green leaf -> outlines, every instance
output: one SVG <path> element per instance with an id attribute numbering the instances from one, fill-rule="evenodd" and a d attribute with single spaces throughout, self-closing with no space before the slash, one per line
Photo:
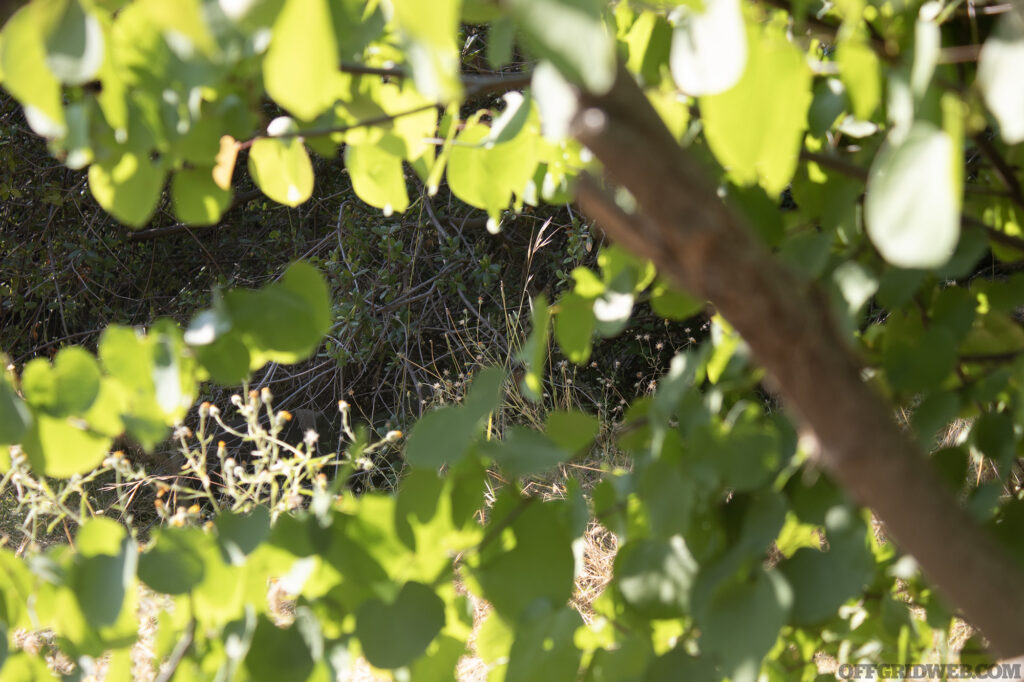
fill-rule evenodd
<path id="1" fill-rule="evenodd" d="M 516 28 L 515 24 L 509 17 L 502 15 L 490 24 L 486 45 L 486 56 L 488 64 L 493 70 L 498 70 L 512 60 L 515 38 Z"/>
<path id="2" fill-rule="evenodd" d="M 25 402 L 18 396 L 6 374 L 0 378 L 0 446 L 20 443 L 22 438 L 31 426 L 32 414 Z M 4 470 L 5 456 L 0 456 L 0 470 Z M 5 452 L 4 448 L 0 452 Z"/>
<path id="3" fill-rule="evenodd" d="M 439 102 L 447 103 L 457 100 L 461 95 L 462 91 L 459 79 L 460 56 L 457 47 L 461 1 L 443 0 L 427 4 L 416 0 L 394 0 L 391 4 L 395 20 L 403 35 L 407 55 L 417 89 L 425 95 Z"/>
<path id="4" fill-rule="evenodd" d="M 242 383 L 248 379 L 250 372 L 250 351 L 237 334 L 227 334 L 218 337 L 213 343 L 192 347 L 199 362 L 209 373 L 212 380 L 223 387 L 234 386 Z"/>
<path id="5" fill-rule="evenodd" d="M 552 441 L 567 452 L 575 454 L 592 443 L 600 428 L 600 423 L 597 418 L 580 411 L 570 410 L 551 410 L 547 415 L 545 422 L 545 433 Z"/>
<path id="6" fill-rule="evenodd" d="M 314 664 L 310 651 L 297 627 L 285 629 L 278 628 L 266 616 L 260 615 L 244 663 L 245 669 L 255 682 L 277 682 L 285 679 L 306 680 L 312 671 Z"/>
<path id="7" fill-rule="evenodd" d="M 214 54 L 217 50 L 217 46 L 206 23 L 201 0 L 178 0 L 172 6 L 162 0 L 138 0 L 138 4 L 161 33 L 170 32 L 177 34 L 179 40 L 185 42 L 186 47 L 178 49 L 190 50 L 197 48 L 205 54 Z"/>
<path id="8" fill-rule="evenodd" d="M 796 170 L 812 96 L 812 75 L 802 51 L 786 39 L 784 27 L 775 22 L 762 28 L 751 28 L 750 51 L 747 67 L 736 86 L 724 93 L 703 97 L 700 102 L 705 135 L 710 149 L 735 182 L 740 185 L 760 184 L 770 195 L 777 195 L 788 185 Z M 758 111 L 757 116 L 751 117 L 751 111 Z"/>
<path id="9" fill-rule="evenodd" d="M 593 299 L 605 292 L 606 284 L 599 278 L 595 272 L 585 267 L 578 267 L 573 269 L 571 274 L 575 282 L 573 292 L 582 298 Z"/>
<path id="10" fill-rule="evenodd" d="M 401 157 L 392 154 L 381 145 L 375 144 L 346 145 L 344 156 L 345 164 L 351 178 L 353 189 L 361 199 L 372 206 L 382 209 L 386 217 L 396 211 L 400 213 L 405 211 L 409 203 Z"/>
<path id="11" fill-rule="evenodd" d="M 630 29 L 625 38 L 628 49 L 627 69 L 633 73 L 641 75 L 644 83 L 653 84 L 660 80 L 662 65 L 668 60 L 673 34 L 672 28 L 664 17 L 655 12 L 648 11 L 641 14 Z"/>
<path id="12" fill-rule="evenodd" d="M 956 348 L 952 335 L 947 328 L 933 326 L 916 335 L 903 335 L 894 330 L 887 335 L 882 361 L 888 378 L 893 387 L 903 391 L 913 392 L 937 388 L 940 384 L 953 369 L 956 363 Z"/>
<path id="13" fill-rule="evenodd" d="M 799 626 L 810 626 L 832 618 L 842 604 L 859 593 L 870 580 L 873 564 L 872 556 L 866 546 L 865 535 L 869 530 L 850 508 L 836 505 L 826 512 L 825 517 L 828 545 L 827 551 L 810 548 L 798 549 L 792 557 L 780 563 L 778 567 L 795 591 L 789 623 Z M 814 522 L 810 517 L 802 520 Z"/>
<path id="14" fill-rule="evenodd" d="M 445 604 L 429 586 L 416 582 L 407 582 L 402 587 L 394 601 L 387 603 L 379 599 L 371 599 L 364 603 L 356 613 L 356 632 L 367 660 L 378 668 L 397 668 L 408 664 L 423 654 L 445 624 Z"/>
<path id="15" fill-rule="evenodd" d="M 1024 330 L 1008 316 L 996 311 L 992 311 L 977 317 L 974 322 L 972 328 L 960 346 L 960 352 L 964 354 L 993 355 L 1005 353 L 1016 353 L 1024 350 Z"/>
<path id="16" fill-rule="evenodd" d="M 335 83 L 338 72 L 338 56 L 328 0 L 286 0 L 273 26 L 271 43 L 263 62 L 263 78 L 267 93 L 280 105 L 301 120 L 311 121 L 325 111 L 335 100 Z"/>
<path id="17" fill-rule="evenodd" d="M 272 200 L 293 207 L 303 203 L 310 198 L 313 189 L 314 179 L 312 164 L 300 138 L 291 136 L 283 139 L 272 138 L 260 138 L 255 141 L 250 149 L 248 163 L 249 171 L 260 190 Z M 277 118 L 268 127 L 268 133 L 279 134 L 294 132 L 296 128 L 291 119 Z"/>
<path id="18" fill-rule="evenodd" d="M 706 0 L 701 11 L 691 7 L 684 7 L 682 16 L 673 32 L 670 62 L 673 77 L 680 90 L 691 96 L 715 95 L 729 90 L 737 84 L 744 72 L 748 62 L 748 44 L 741 7 L 739 0 Z"/>
<path id="19" fill-rule="evenodd" d="M 672 288 L 663 280 L 658 280 L 652 288 L 650 304 L 655 313 L 664 318 L 672 320 L 685 320 L 701 312 L 704 308 L 704 304 L 686 293 Z"/>
<path id="20" fill-rule="evenodd" d="M 526 364 L 526 373 L 521 382 L 521 387 L 527 398 L 535 402 L 540 401 L 543 395 L 543 379 L 548 349 L 551 311 L 548 305 L 546 296 L 541 294 L 532 301 L 532 315 L 531 332 L 519 355 L 519 359 Z"/>
<path id="21" fill-rule="evenodd" d="M 164 183 L 165 174 L 162 165 L 129 150 L 124 150 L 90 166 L 88 176 L 90 190 L 101 207 L 123 223 L 132 227 L 141 227 L 148 221 L 156 209 Z"/>
<path id="22" fill-rule="evenodd" d="M 1016 453 L 1016 444 L 1013 421 L 1006 413 L 986 412 L 975 422 L 971 430 L 971 439 L 975 447 L 1002 469 L 1011 467 L 1015 459 Z"/>
<path id="23" fill-rule="evenodd" d="M 315 267 L 303 262 L 298 262 L 289 267 L 278 283 L 272 284 L 259 291 L 235 290 L 227 292 L 224 301 L 233 329 L 244 335 L 247 345 L 261 355 L 260 365 L 267 360 L 289 363 L 306 358 L 318 347 L 330 325 L 330 299 L 326 283 Z"/>
<path id="24" fill-rule="evenodd" d="M 557 445 L 543 434 L 525 427 L 509 427 L 501 441 L 488 441 L 483 449 L 486 454 L 496 461 L 509 476 L 519 478 L 543 473 L 570 459 L 571 454 Z"/>
<path id="25" fill-rule="evenodd" d="M 80 415 L 85 413 L 94 403 L 100 391 L 100 369 L 93 355 L 79 347 L 69 347 L 61 350 L 55 358 L 53 372 L 56 383 L 57 393 L 53 411 L 56 416 Z"/>
<path id="26" fill-rule="evenodd" d="M 881 100 L 882 92 L 882 77 L 879 59 L 876 53 L 864 40 L 858 37 L 843 40 L 837 49 L 836 60 L 838 64 L 840 76 L 852 104 L 852 113 L 855 118 L 862 121 L 870 121 Z"/>
<path id="27" fill-rule="evenodd" d="M 47 53 L 46 64 L 59 81 L 67 85 L 81 85 L 95 78 L 104 60 L 105 41 L 102 27 L 98 19 L 91 13 L 87 13 L 78 0 L 70 0 L 64 4 L 63 10 L 47 37 L 46 44 Z"/>
<path id="28" fill-rule="evenodd" d="M 701 649 L 717 657 L 729 678 L 735 682 L 753 682 L 758 679 L 762 660 L 772 648 L 786 620 L 793 602 L 793 592 L 785 578 L 776 571 L 758 571 L 749 579 L 741 581 L 732 579 L 716 586 L 705 613 L 700 619 L 701 635 L 700 639 Z"/>
<path id="29" fill-rule="evenodd" d="M 47 65 L 42 32 L 47 9 L 42 3 L 32 3 L 18 10 L 5 25 L 0 36 L 0 69 L 3 73 L 3 86 L 26 108 L 25 113 L 29 124 L 37 134 L 51 138 L 64 137 L 66 130 L 60 84 Z"/>
<path id="30" fill-rule="evenodd" d="M 503 618 L 514 623 L 530 604 L 545 601 L 552 607 L 563 605 L 572 594 L 575 561 L 571 548 L 571 538 L 562 516 L 562 503 L 537 503 L 523 502 L 510 497 L 503 501 L 508 503 L 494 509 L 488 528 L 511 521 L 511 534 L 507 529 L 502 535 L 514 536 L 514 546 L 509 549 L 502 547 L 502 542 L 493 543 L 481 553 L 479 566 L 472 569 L 472 575 L 482 587 L 483 595 Z M 525 505 L 517 517 L 515 510 Z"/>
<path id="31" fill-rule="evenodd" d="M 1009 12 L 1000 18 L 995 29 L 986 40 L 979 56 L 977 74 L 977 84 L 988 107 L 998 122 L 1003 140 L 1010 145 L 1024 141 L 1024 96 L 1018 87 L 1020 75 L 1024 69 L 1024 19 L 1016 12 Z"/>
<path id="32" fill-rule="evenodd" d="M 615 41 L 602 16 L 605 4 L 602 0 L 510 0 L 507 4 L 512 16 L 516 19 L 527 47 L 539 57 L 548 60 L 568 79 L 596 94 L 602 94 L 612 87 L 616 71 Z"/>
<path id="33" fill-rule="evenodd" d="M 478 373 L 462 406 L 447 406 L 429 413 L 419 420 L 412 428 L 405 454 L 410 465 L 421 468 L 437 468 L 447 464 L 455 464 L 465 456 L 470 446 L 482 430 L 487 417 L 499 404 L 505 373 L 499 368 L 491 368 Z"/>
<path id="34" fill-rule="evenodd" d="M 930 123 L 920 121 L 915 123 L 902 139 L 890 136 L 877 155 L 871 167 L 867 184 L 864 212 L 867 235 L 886 261 L 903 268 L 929 268 L 942 266 L 950 259 L 956 247 L 960 233 L 960 198 L 954 180 L 952 142 L 946 134 Z"/>
<path id="35" fill-rule="evenodd" d="M 81 420 L 64 419 L 51 417 L 45 414 L 37 413 L 32 425 L 24 437 L 22 446 L 34 471 L 40 474 L 56 478 L 66 478 L 89 471 L 101 463 L 106 455 L 112 442 L 110 438 L 87 430 Z"/>
<path id="36" fill-rule="evenodd" d="M 591 342 L 596 323 L 592 302 L 574 293 L 566 292 L 559 300 L 554 327 L 555 337 L 562 351 L 570 361 L 576 364 L 586 363 L 590 358 L 592 347 Z"/>
<path id="37" fill-rule="evenodd" d="M 621 548 L 615 560 L 616 586 L 628 606 L 645 619 L 671 618 L 680 617 L 689 613 L 690 592 L 698 571 L 698 565 L 681 536 L 677 535 L 666 540 L 644 539 L 631 540 Z"/>
<path id="38" fill-rule="evenodd" d="M 36 357 L 25 366 L 22 379 L 22 387 L 28 403 L 56 417 L 81 416 L 93 405 L 100 391 L 100 370 L 92 355 L 80 347 L 68 347 L 58 352 L 52 369 L 47 361 Z"/>
<path id="39" fill-rule="evenodd" d="M 263 505 L 255 507 L 249 514 L 240 514 L 225 512 L 219 515 L 215 521 L 218 541 L 224 552 L 233 562 L 244 563 L 244 557 L 252 553 L 270 535 L 270 519 L 269 510 Z"/>
<path id="40" fill-rule="evenodd" d="M 167 594 L 183 594 L 191 591 L 203 580 L 205 573 L 203 557 L 203 547 L 209 540 L 199 528 L 161 528 L 156 531 L 153 544 L 139 556 L 138 567 L 138 578 L 156 592 Z"/>
<path id="41" fill-rule="evenodd" d="M 93 517 L 87 521 L 79 528 L 75 538 L 75 548 L 80 555 L 88 557 L 99 555 L 118 555 L 122 550 L 122 544 L 127 538 L 127 533 L 124 527 L 112 519 L 101 517 Z"/>
<path id="42" fill-rule="evenodd" d="M 915 434 L 925 451 L 929 452 L 933 450 L 936 444 L 937 435 L 951 424 L 958 414 L 961 406 L 961 400 L 959 394 L 942 391 L 933 393 L 923 399 L 913 413 L 911 421 Z"/>
<path id="43" fill-rule="evenodd" d="M 75 564 L 69 577 L 69 582 L 83 614 L 90 625 L 96 628 L 116 623 L 124 605 L 126 592 L 133 583 L 135 575 L 135 561 L 136 557 L 134 543 L 125 542 L 125 547 L 113 555 L 105 553 L 81 557 Z"/>
<path id="44" fill-rule="evenodd" d="M 516 635 L 509 652 L 505 682 L 533 682 L 537 680 L 567 680 L 576 679 L 582 653 L 574 644 L 574 633 L 584 624 L 578 612 L 569 606 L 562 605 L 558 609 L 547 606 L 531 611 L 516 629 Z"/>
<path id="45" fill-rule="evenodd" d="M 493 231 L 497 229 L 500 213 L 508 207 L 513 195 L 521 195 L 532 178 L 538 162 L 536 147 L 536 123 L 527 124 L 514 139 L 498 144 L 486 143 L 491 135 L 491 128 L 481 123 L 475 123 L 466 126 L 458 136 L 451 151 L 447 171 L 447 179 L 453 193 L 459 198 L 472 205 L 486 210 L 491 218 L 488 228 Z"/>
<path id="46" fill-rule="evenodd" d="M 212 225 L 218 223 L 230 204 L 232 196 L 231 190 L 224 190 L 215 183 L 212 176 L 213 167 L 198 167 L 180 170 L 173 175 L 171 185 L 171 194 L 177 218 L 182 222 L 192 225 Z"/>

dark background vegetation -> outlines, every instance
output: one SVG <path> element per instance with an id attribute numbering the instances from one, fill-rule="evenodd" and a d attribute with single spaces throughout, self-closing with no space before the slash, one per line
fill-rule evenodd
<path id="1" fill-rule="evenodd" d="M 315 424 L 324 453 L 337 449 L 338 400 L 348 400 L 356 418 L 380 435 L 392 428 L 406 429 L 426 408 L 461 397 L 467 377 L 480 367 L 499 363 L 515 371 L 517 354 L 528 330 L 531 298 L 543 292 L 552 301 L 566 285 L 575 266 L 595 266 L 600 241 L 572 206 L 545 207 L 506 217 L 501 235 L 489 235 L 484 228 L 485 216 L 454 199 L 444 188 L 432 199 L 415 179 L 409 181 L 414 203 L 406 213 L 386 218 L 356 198 L 340 159 L 316 159 L 314 198 L 296 209 L 275 204 L 257 192 L 243 169 L 236 178 L 236 203 L 217 227 L 199 228 L 176 224 L 167 197 L 148 227 L 136 233 L 117 223 L 92 200 L 84 173 L 67 169 L 49 155 L 44 142 L 31 133 L 17 104 L 4 94 L 0 102 L 0 349 L 19 370 L 33 357 L 51 357 L 64 345 L 78 344 L 92 350 L 107 324 L 146 325 L 165 315 L 186 326 L 193 312 L 208 305 L 216 287 L 259 287 L 276 278 L 290 262 L 306 258 L 326 273 L 334 294 L 334 326 L 313 359 L 296 366 L 270 365 L 253 378 L 251 386 L 271 388 L 277 407 L 302 415 L 301 425 Z M 597 345 L 591 363 L 579 369 L 553 354 L 546 406 L 577 407 L 613 420 L 631 397 L 648 392 L 674 353 L 701 333 L 693 324 L 668 324 L 642 308 L 622 336 Z M 230 410 L 229 395 L 241 387 L 204 387 L 201 397 Z M 509 405 L 512 421 L 530 421 L 537 412 L 515 395 Z"/>

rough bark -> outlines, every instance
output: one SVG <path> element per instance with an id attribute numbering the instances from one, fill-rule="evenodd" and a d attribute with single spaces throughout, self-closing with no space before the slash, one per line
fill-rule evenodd
<path id="1" fill-rule="evenodd" d="M 892 410 L 862 379 L 860 361 L 838 331 L 826 301 L 814 285 L 800 279 L 783 267 L 721 201 L 705 175 L 676 143 L 631 77 L 621 69 L 615 85 L 606 95 L 580 94 L 580 107 L 573 124 L 574 135 L 600 159 L 612 179 L 632 192 L 640 207 L 636 214 L 624 214 L 592 180 L 580 183 L 579 204 L 616 242 L 655 263 L 661 273 L 697 296 L 708 299 L 744 338 L 759 363 L 773 376 L 786 404 L 820 441 L 822 464 L 856 501 L 874 510 L 903 550 L 916 558 L 928 579 L 986 635 L 996 653 L 1004 657 L 1024 653 L 1024 573 L 1013 564 L 1005 552 L 964 513 L 918 449 L 892 421 Z"/>

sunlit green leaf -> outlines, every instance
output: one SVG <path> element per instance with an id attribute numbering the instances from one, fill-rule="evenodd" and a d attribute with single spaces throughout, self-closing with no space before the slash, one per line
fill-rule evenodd
<path id="1" fill-rule="evenodd" d="M 688 612 L 691 588 L 699 568 L 681 536 L 676 536 L 666 541 L 644 539 L 632 541 L 623 546 L 616 558 L 617 588 L 628 605 L 639 614 L 646 618 L 669 618 L 681 616 Z"/>
<path id="2" fill-rule="evenodd" d="M 273 37 L 263 63 L 263 76 L 267 93 L 280 105 L 300 120 L 311 121 L 329 107 L 335 100 L 334 77 L 338 72 L 338 57 L 328 0 L 287 0 L 273 25 Z"/>
<path id="3" fill-rule="evenodd" d="M 3 86 L 26 107 L 26 118 L 36 133 L 46 137 L 56 138 L 63 137 L 66 131 L 61 96 L 60 84 L 47 65 L 42 32 L 46 18 L 44 5 L 40 3 L 31 3 L 19 9 L 4 26 L 0 43 L 0 66 L 3 72 Z"/>
<path id="4" fill-rule="evenodd" d="M 96 201 L 107 211 L 122 222 L 132 227 L 140 227 L 146 224 L 156 209 L 164 183 L 165 174 L 162 165 L 125 149 L 120 155 L 113 155 L 107 159 L 92 164 L 89 169 L 89 187 Z"/>
<path id="5" fill-rule="evenodd" d="M 600 94 L 606 92 L 614 81 L 616 67 L 614 38 L 602 18 L 604 3 L 599 0 L 511 0 L 508 4 L 509 10 L 516 19 L 527 45 L 536 55 L 549 61 L 568 79 L 584 86 L 590 91 Z M 566 40 L 566 36 L 572 36 L 572 40 Z"/>
<path id="6" fill-rule="evenodd" d="M 857 38 L 849 38 L 840 42 L 836 57 L 841 78 L 852 104 L 852 112 L 855 118 L 868 122 L 881 101 L 882 85 L 881 70 L 878 56 L 864 41 Z"/>
<path id="7" fill-rule="evenodd" d="M 22 446 L 34 470 L 38 473 L 56 478 L 67 478 L 75 474 L 87 472 L 97 466 L 105 457 L 111 444 L 110 438 L 90 431 L 82 421 L 71 418 L 56 418 L 40 413 L 34 415 L 34 422 L 23 439 Z"/>
<path id="8" fill-rule="evenodd" d="M 995 29 L 986 40 L 978 59 L 977 82 L 987 105 L 997 119 L 1002 137 L 1009 145 L 1024 141 L 1024 94 L 1018 86 L 1020 75 L 1024 69 L 1024 20 L 1018 12 L 1009 12 L 1000 17 Z"/>
<path id="9" fill-rule="evenodd" d="M 382 209 L 385 216 L 389 216 L 394 212 L 404 212 L 409 203 L 403 168 L 402 159 L 392 154 L 378 144 L 346 145 L 345 152 L 345 165 L 352 180 L 353 189 L 361 199 L 372 206 Z"/>
<path id="10" fill-rule="evenodd" d="M 559 299 L 554 325 L 555 337 L 562 352 L 573 362 L 577 364 L 582 364 L 588 361 L 590 356 L 592 347 L 591 342 L 596 323 L 592 302 L 573 293 L 566 293 Z"/>
<path id="11" fill-rule="evenodd" d="M 864 209 L 867 234 L 884 258 L 894 265 L 905 268 L 927 268 L 940 266 L 947 262 L 953 253 L 960 235 L 959 198 L 954 182 L 951 141 L 945 133 L 926 122 L 916 122 L 903 139 L 890 139 L 885 143 L 872 164 L 868 180 Z"/>
<path id="12" fill-rule="evenodd" d="M 509 550 L 493 547 L 482 556 L 479 567 L 472 570 L 483 589 L 483 595 L 504 618 L 514 622 L 534 600 L 546 600 L 551 607 L 564 604 L 571 594 L 574 571 L 574 563 L 569 533 L 561 518 L 559 504 L 535 503 L 511 518 L 511 530 L 515 538 L 515 547 Z M 491 523 L 497 523 L 513 510 L 506 508 Z"/>
<path id="13" fill-rule="evenodd" d="M 308 200 L 312 192 L 314 179 L 312 165 L 302 142 L 298 137 L 289 136 L 280 139 L 270 138 L 260 138 L 255 141 L 250 149 L 248 165 L 250 173 L 261 191 L 274 201 L 290 206 L 296 206 Z M 270 134 L 281 134 L 293 132 L 296 126 L 288 119 L 276 119 L 268 127 Z"/>
<path id="14" fill-rule="evenodd" d="M 726 92 L 701 98 L 700 105 L 705 134 L 709 147 L 737 184 L 744 185 L 758 183 L 770 194 L 778 194 L 790 181 L 796 169 L 811 100 L 812 75 L 802 51 L 787 40 L 783 27 L 774 22 L 763 27 L 750 28 L 750 54 L 747 67 L 737 84 Z M 758 111 L 757 117 L 750 117 L 751 111 Z"/>
<path id="15" fill-rule="evenodd" d="M 535 130 L 525 129 L 513 140 L 492 146 L 486 143 L 491 134 L 491 127 L 479 123 L 466 127 L 458 136 L 450 155 L 447 172 L 447 178 L 453 193 L 467 203 L 486 210 L 490 216 L 493 224 L 488 226 L 496 230 L 501 211 L 506 210 L 513 195 L 521 195 L 536 169 Z"/>
<path id="16" fill-rule="evenodd" d="M 457 50 L 457 33 L 459 25 L 460 3 L 453 0 L 444 0 L 440 2 L 424 3 L 417 0 L 393 0 L 391 4 L 396 22 L 404 35 L 407 53 L 417 88 L 424 94 L 441 102 L 448 102 L 456 99 L 462 93 L 458 78 L 459 66 L 459 54 Z"/>
<path id="17" fill-rule="evenodd" d="M 737 84 L 746 69 L 748 60 L 748 44 L 741 7 L 739 0 L 707 0 L 701 10 L 686 7 L 673 33 L 671 49 L 671 69 L 675 82 L 684 93 L 691 96 L 713 95 L 725 92 Z"/>
<path id="18" fill-rule="evenodd" d="M 63 83 L 69 85 L 80 85 L 93 79 L 103 64 L 105 44 L 103 30 L 99 21 L 93 14 L 86 11 L 78 0 L 70 0 L 65 3 L 62 11 L 46 40 L 47 51 L 46 64 L 57 78 Z"/>
<path id="19" fill-rule="evenodd" d="M 180 170 L 174 174 L 171 184 L 171 195 L 174 203 L 176 216 L 184 223 L 196 225 L 209 225 L 216 224 L 230 204 L 232 194 L 230 190 L 225 191 L 214 182 L 211 167 L 200 167 Z"/>

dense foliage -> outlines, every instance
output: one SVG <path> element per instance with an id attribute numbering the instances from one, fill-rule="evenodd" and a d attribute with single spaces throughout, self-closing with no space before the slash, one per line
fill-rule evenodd
<path id="1" fill-rule="evenodd" d="M 243 392 L 226 405 L 194 404 L 204 382 L 244 386 L 254 371 L 306 360 L 329 332 L 350 328 L 352 342 L 321 354 L 345 362 L 377 341 L 359 336 L 369 314 L 402 310 L 383 335 L 416 325 L 414 304 L 433 280 L 384 282 L 385 299 L 357 287 L 374 256 L 338 245 L 258 289 L 218 288 L 211 305 L 180 325 L 165 319 L 143 328 L 108 325 L 92 352 L 72 345 L 7 369 L 0 383 L 0 486 L 31 489 L 33 519 L 79 523 L 72 542 L 23 559 L 0 547 L 0 680 L 45 676 L 47 663 L 17 633 L 48 630 L 83 675 L 103 660 L 108 680 L 129 677 L 139 582 L 174 605 L 161 614 L 156 656 L 175 679 L 335 679 L 358 657 L 402 680 L 452 679 L 461 656 L 471 651 L 495 680 L 812 679 L 835 664 L 989 660 L 972 631 L 892 542 L 868 510 L 858 509 L 815 465 L 815 445 L 778 408 L 772 385 L 728 321 L 621 246 L 604 246 L 593 264 L 581 255 L 584 226 L 572 213 L 572 236 L 506 331 L 480 334 L 465 396 L 427 413 L 408 431 L 396 493 L 355 494 L 346 484 L 404 437 L 383 419 L 373 437 L 353 425 L 347 401 L 334 418 L 337 453 L 281 440 L 290 415 L 268 391 Z M 580 124 L 599 126 L 604 111 L 576 111 L 581 92 L 609 93 L 621 61 L 681 147 L 701 164 L 732 211 L 830 307 L 845 340 L 865 359 L 864 378 L 882 395 L 969 513 L 1019 563 L 1024 561 L 1024 503 L 1018 459 L 1024 420 L 1024 332 L 1015 314 L 1024 305 L 1022 195 L 1016 165 L 1024 135 L 1024 105 L 1015 79 L 1023 66 L 1024 22 L 1009 6 L 876 2 L 794 5 L 716 0 L 688 3 L 585 0 L 382 0 L 180 0 L 37 0 L 17 11 L 0 34 L 0 79 L 51 151 L 116 220 L 140 228 L 170 210 L 182 225 L 216 225 L 250 180 L 269 200 L 295 208 L 310 200 L 318 177 L 344 169 L 357 197 L 386 216 L 423 211 L 438 230 L 409 253 L 394 231 L 348 219 L 344 231 L 371 229 L 387 262 L 442 257 L 469 246 L 464 230 L 447 232 L 430 200 L 442 188 L 485 214 L 489 233 L 516 225 L 517 215 L 571 200 L 575 181 L 603 169 L 574 137 Z M 628 330 L 639 304 L 666 321 L 710 316 L 710 338 L 675 355 L 652 395 L 632 400 L 612 428 L 559 400 L 551 340 L 572 364 L 603 362 L 594 343 Z M 97 510 L 85 488 L 99 468 L 123 481 L 144 479 L 110 450 L 123 435 L 149 450 L 174 433 L 189 477 L 157 493 L 160 525 L 151 534 L 110 519 L 128 509 L 123 495 Z M 596 521 L 619 540 L 612 578 L 585 618 L 569 604 L 582 563 L 582 537 Z M 530 492 L 530 483 L 591 452 L 596 443 L 626 455 L 627 466 L 603 465 L 600 480 L 560 480 L 552 500 Z M 490 255 L 479 258 L 476 281 L 454 288 L 467 317 L 499 279 Z M 512 396 L 544 408 L 533 426 L 495 420 Z M 32 324 L 20 280 L 9 279 L 6 306 Z M 252 454 L 233 459 L 213 425 L 252 445 Z M 83 253 L 93 276 L 107 283 L 114 262 Z M 14 204 L 7 217 L 35 226 L 40 206 Z M 620 187 L 615 198 L 624 213 L 650 211 Z M 61 321 L 76 313 L 55 288 Z M 485 618 L 473 618 L 473 598 L 490 604 Z M 267 590 L 292 604 L 288 620 Z M 52 282 L 68 275 L 49 256 Z"/>

